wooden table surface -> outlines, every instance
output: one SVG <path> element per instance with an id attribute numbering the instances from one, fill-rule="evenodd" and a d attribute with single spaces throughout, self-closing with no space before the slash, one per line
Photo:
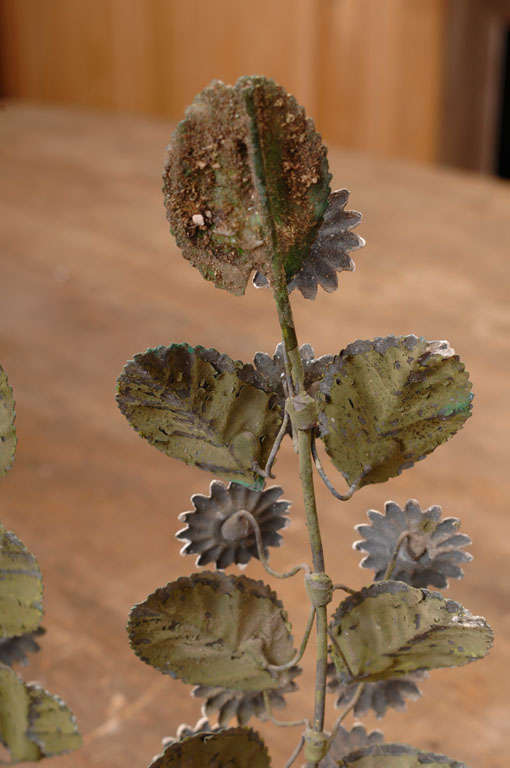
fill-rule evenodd
<path id="1" fill-rule="evenodd" d="M 63 696 L 76 712 L 85 741 L 82 751 L 45 762 L 63 768 L 145 766 L 180 722 L 194 723 L 199 715 L 198 701 L 189 697 L 189 687 L 162 675 L 140 662 L 128 648 L 125 625 L 130 606 L 167 581 L 195 570 L 193 559 L 179 557 L 177 513 L 190 508 L 190 493 L 207 492 L 210 476 L 166 457 L 140 440 L 114 406 L 114 382 L 125 361 L 146 347 L 178 341 L 214 346 L 236 358 L 249 360 L 257 350 L 272 351 L 279 337 L 269 292 L 250 290 L 243 299 L 215 289 L 182 259 L 169 234 L 162 206 L 160 172 L 171 126 L 161 122 L 10 104 L 0 113 L 0 197 L 2 272 L 0 288 L 0 359 L 16 392 L 19 445 L 15 466 L 0 486 L 1 518 L 37 554 L 45 579 L 46 634 L 42 650 L 22 673 Z M 487 659 L 458 670 L 438 670 L 423 684 L 424 698 L 380 721 L 367 717 L 369 727 L 384 727 L 387 738 L 446 753 L 476 768 L 502 768 L 507 765 L 510 670 L 510 481 L 508 379 L 510 372 L 510 310 L 508 300 L 510 225 L 510 186 L 497 181 L 426 168 L 416 168 L 333 149 L 329 154 L 335 185 L 352 189 L 351 206 L 366 213 L 360 230 L 369 245 L 356 254 L 357 272 L 342 276 L 340 290 L 310 303 L 299 296 L 294 300 L 299 341 L 313 343 L 317 353 L 336 352 L 354 339 L 413 332 L 431 339 L 448 338 L 469 367 L 476 394 L 474 414 L 461 433 L 427 459 L 391 482 L 361 490 L 348 505 L 336 502 L 320 487 L 318 491 L 329 569 L 333 577 L 358 587 L 369 580 L 370 572 L 358 569 L 353 527 L 371 507 L 381 510 L 387 498 L 402 503 L 414 496 L 424 505 L 441 504 L 446 515 L 462 517 L 464 530 L 473 537 L 474 562 L 466 566 L 466 579 L 452 584 L 449 593 L 476 613 L 486 615 L 496 631 L 496 645 Z M 275 468 L 286 497 L 295 500 L 283 547 L 272 556 L 274 568 L 302 561 L 307 552 L 293 450 L 287 443 Z M 308 610 L 300 577 L 277 586 L 299 635 Z M 254 722 L 270 744 L 275 768 L 282 767 L 299 735 L 295 729 L 284 731 Z M 288 697 L 287 717 L 308 714 L 314 655 L 308 653 L 299 692 Z M 249 564 L 247 575 L 265 579 L 261 566 Z M 334 719 L 333 699 L 329 697 L 328 723 Z"/>

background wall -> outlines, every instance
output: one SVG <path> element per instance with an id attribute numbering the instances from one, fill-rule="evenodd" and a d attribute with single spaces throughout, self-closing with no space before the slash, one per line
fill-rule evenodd
<path id="1" fill-rule="evenodd" d="M 494 168 L 500 85 L 501 44 L 506 0 L 383 0 L 214 0 L 80 0 L 0 0 L 0 38 L 1 86 L 3 96 L 160 115 L 177 121 L 191 98 L 215 76 L 230 83 L 243 73 L 265 73 L 286 86 L 306 107 L 328 142 L 422 162 L 441 162 L 488 171 Z"/>

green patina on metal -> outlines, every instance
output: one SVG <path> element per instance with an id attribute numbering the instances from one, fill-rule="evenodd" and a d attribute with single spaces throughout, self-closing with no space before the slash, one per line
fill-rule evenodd
<path id="1" fill-rule="evenodd" d="M 294 656 L 293 642 L 287 617 L 282 605 L 272 590 L 261 582 L 244 577 L 236 577 L 204 572 L 181 578 L 154 592 L 144 601 L 133 608 L 129 617 L 128 631 L 132 648 L 141 659 L 162 672 L 179 678 L 188 683 L 249 691 L 275 688 L 281 685 L 280 676 L 265 669 L 267 664 L 279 665 L 288 663 Z"/>
<path id="2" fill-rule="evenodd" d="M 10 638 L 26 634 L 38 629 L 42 616 L 42 598 L 43 590 L 41 573 L 36 559 L 13 533 L 6 530 L 0 522 L 0 638 Z"/>
<path id="3" fill-rule="evenodd" d="M 240 727 L 209 733 L 205 732 L 194 735 L 169 745 L 162 754 L 156 757 L 151 763 L 149 768 L 227 768 L 270 768 L 271 763 L 264 743 L 258 734 L 251 729 Z"/>
<path id="4" fill-rule="evenodd" d="M 9 385 L 6 373 L 0 365 L 0 477 L 6 474 L 13 462 L 16 448 L 15 411 L 15 406 L 13 393 L 12 389 Z"/>
<path id="5" fill-rule="evenodd" d="M 74 750 L 81 745 L 81 738 L 77 730 L 75 718 L 72 713 L 62 700 L 34 684 L 27 684 L 8 666 L 0 665 L 0 739 L 10 752 L 12 762 L 35 761 Z"/>
<path id="6" fill-rule="evenodd" d="M 327 206 L 330 180 L 326 151 L 313 125 L 295 99 L 269 79 L 255 76 L 240 78 L 234 87 L 215 81 L 196 97 L 171 139 L 163 189 L 170 228 L 185 256 L 209 281 L 236 294 L 242 294 L 252 271 L 257 270 L 271 280 L 274 261 L 279 260 L 289 280 L 300 268 L 308 253 Z"/>
<path id="7" fill-rule="evenodd" d="M 330 625 L 330 632 L 335 640 L 331 648 L 332 657 L 340 680 L 375 682 L 416 671 L 444 667 L 459 666 L 483 657 L 488 653 L 492 644 L 493 632 L 484 619 L 473 616 L 458 603 L 445 599 L 438 593 L 423 589 L 417 589 L 397 581 L 382 581 L 365 588 L 342 602 L 335 613 Z"/>
<path id="8" fill-rule="evenodd" d="M 422 751 L 407 745 L 390 743 L 386 744 L 376 744 L 356 751 L 346 756 L 337 763 L 338 768 L 467 768 L 465 764 L 452 759 L 446 756 Z"/>
<path id="9" fill-rule="evenodd" d="M 283 418 L 282 409 L 277 397 L 256 386 L 256 378 L 249 384 L 242 381 L 239 375 L 242 365 L 215 351 L 183 344 L 176 344 L 169 347 L 157 347 L 137 356 L 126 365 L 119 379 L 117 400 L 120 409 L 137 432 L 151 444 L 168 455 L 211 472 L 220 477 L 257 488 L 264 484 L 255 467 L 264 467 Z"/>
<path id="10" fill-rule="evenodd" d="M 385 481 L 422 459 L 458 431 L 470 415 L 472 396 L 468 373 L 447 342 L 430 342 L 412 335 L 401 337 L 390 336 L 372 341 L 358 341 L 350 345 L 337 356 L 327 372 L 318 394 L 321 434 L 327 451 L 336 467 L 343 473 L 349 485 L 359 482 L 360 486 Z"/>

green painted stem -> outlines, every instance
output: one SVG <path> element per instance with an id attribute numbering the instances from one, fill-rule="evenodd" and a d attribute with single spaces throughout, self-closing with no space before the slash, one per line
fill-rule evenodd
<path id="1" fill-rule="evenodd" d="M 313 570 L 317 573 L 324 573 L 324 556 L 316 505 L 313 477 L 312 448 L 312 430 L 297 430 L 293 429 L 297 434 L 297 445 L 299 457 L 299 469 L 303 494 L 306 522 L 312 552 Z M 282 269 L 275 268 L 273 274 L 273 291 L 289 368 L 288 372 L 293 383 L 296 394 L 304 392 L 304 375 L 285 276 Z M 317 647 L 313 731 L 320 732 L 324 729 L 328 633 L 327 635 L 327 606 L 319 606 L 316 611 Z M 316 768 L 318 761 L 308 761 L 307 768 Z"/>

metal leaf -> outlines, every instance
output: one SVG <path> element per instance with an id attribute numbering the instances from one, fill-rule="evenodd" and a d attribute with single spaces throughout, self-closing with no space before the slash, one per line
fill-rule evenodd
<path id="1" fill-rule="evenodd" d="M 214 687 L 206 686 L 197 686 L 192 691 L 193 696 L 206 699 L 201 709 L 205 717 L 217 716 L 219 726 L 224 727 L 235 717 L 240 726 L 245 725 L 253 715 L 263 720 L 266 716 L 266 708 L 263 691 L 243 691 L 227 689 L 219 686 Z M 297 690 L 297 685 L 293 679 L 302 673 L 301 667 L 294 666 L 289 669 L 278 672 L 278 687 L 270 689 L 268 693 L 271 709 L 282 708 L 286 706 L 284 695 Z"/>
<path id="2" fill-rule="evenodd" d="M 375 510 L 368 510 L 368 516 L 372 525 L 357 525 L 355 530 L 365 538 L 354 543 L 354 548 L 369 553 L 362 561 L 360 566 L 375 570 L 375 580 L 382 579 L 400 541 L 397 558 L 391 575 L 392 579 L 405 582 L 415 587 L 426 587 L 430 585 L 441 589 L 448 586 L 448 578 L 463 578 L 463 572 L 459 564 L 472 560 L 472 556 L 462 550 L 472 542 L 466 534 L 459 534 L 460 520 L 452 517 L 441 520 L 442 510 L 440 506 L 432 506 L 422 512 L 418 502 L 411 498 L 402 509 L 393 501 L 386 502 L 384 515 Z"/>
<path id="3" fill-rule="evenodd" d="M 0 477 L 6 474 L 13 462 L 16 448 L 15 411 L 15 406 L 13 392 L 8 383 L 7 374 L 0 365 Z"/>
<path id="4" fill-rule="evenodd" d="M 290 661 L 294 654 L 290 628 L 282 604 L 268 586 L 243 576 L 235 577 L 219 573 L 204 572 L 181 578 L 156 591 L 131 610 L 128 627 L 131 646 L 140 659 L 162 672 L 179 678 L 188 683 L 249 691 L 257 691 L 279 687 L 279 676 L 266 670 L 266 664 L 281 665 Z"/>
<path id="5" fill-rule="evenodd" d="M 41 573 L 36 559 L 19 539 L 11 532 L 6 530 L 0 522 L 0 637 L 7 638 L 17 637 L 36 630 L 41 622 L 42 614 L 42 594 L 43 590 Z"/>
<path id="6" fill-rule="evenodd" d="M 358 718 L 373 710 L 378 719 L 383 718 L 388 708 L 399 710 L 405 709 L 406 699 L 414 701 L 422 695 L 417 683 L 425 678 L 429 674 L 424 671 L 418 671 L 406 675 L 402 675 L 393 679 L 379 681 L 372 683 L 364 683 L 362 691 L 353 708 L 354 713 Z M 328 676 L 327 691 L 335 695 L 335 707 L 343 708 L 349 705 L 358 691 L 358 683 L 343 682 L 339 680 L 334 663 L 328 663 L 327 672 Z"/>
<path id="7" fill-rule="evenodd" d="M 81 744 L 81 738 L 78 732 L 74 715 L 61 699 L 49 693 L 36 684 L 27 684 L 8 666 L 0 665 L 0 739 L 9 751 L 13 762 L 30 761 L 37 761 L 43 758 L 68 752 L 78 748 Z"/>
<path id="8" fill-rule="evenodd" d="M 241 77 L 233 87 L 216 80 L 197 96 L 172 135 L 164 177 L 164 200 L 170 227 L 184 256 L 209 280 L 235 294 L 243 294 L 251 272 L 257 269 L 268 281 L 272 279 L 273 269 L 283 270 L 289 279 L 300 269 L 307 255 L 327 206 L 330 179 L 325 148 L 311 121 L 293 98 L 271 80 L 259 76 Z"/>
<path id="9" fill-rule="evenodd" d="M 12 666 L 15 662 L 24 665 L 28 663 L 27 653 L 36 653 L 41 649 L 35 638 L 44 635 L 46 631 L 42 626 L 34 631 L 19 636 L 0 639 L 0 663 Z"/>
<path id="10" fill-rule="evenodd" d="M 179 518 L 187 525 L 175 535 L 188 543 L 181 549 L 181 554 L 199 554 L 196 563 L 199 567 L 213 562 L 218 569 L 223 569 L 234 563 L 245 565 L 253 557 L 258 558 L 255 533 L 251 525 L 243 515 L 245 511 L 249 512 L 258 523 L 266 556 L 268 546 L 279 546 L 281 537 L 277 531 L 288 524 L 288 510 L 291 502 L 278 500 L 284 490 L 276 485 L 261 491 L 249 489 L 236 483 L 230 483 L 227 487 L 221 481 L 212 481 L 210 488 L 210 496 L 195 494 L 191 499 L 195 511 L 180 513 Z"/>
<path id="11" fill-rule="evenodd" d="M 47 691 L 37 684 L 29 683 L 26 687 L 29 697 L 28 723 L 27 734 L 28 738 L 38 746 L 42 754 L 46 757 L 54 756 L 72 751 L 80 747 L 82 740 L 77 728 L 76 720 L 72 712 L 61 698 Z"/>
<path id="12" fill-rule="evenodd" d="M 196 768 L 252 768 L 270 768 L 271 764 L 265 744 L 256 732 L 247 728 L 234 728 L 215 732 L 201 732 L 170 744 L 161 755 L 157 756 L 150 764 L 149 768 Z"/>
<path id="13" fill-rule="evenodd" d="M 359 224 L 362 218 L 361 212 L 353 211 L 344 211 L 349 197 L 349 192 L 345 188 L 331 193 L 323 221 L 318 231 L 316 238 L 311 247 L 310 252 L 301 269 L 289 282 L 289 291 L 298 288 L 306 299 L 314 299 L 319 285 L 327 292 L 334 292 L 338 287 L 338 280 L 337 273 L 344 271 L 354 271 L 355 265 L 348 252 L 364 247 L 365 243 L 363 238 L 350 231 Z"/>
<path id="14" fill-rule="evenodd" d="M 381 743 L 384 737 L 382 731 L 373 731 L 368 734 L 362 725 L 356 725 L 349 731 L 343 728 L 339 723 L 334 729 L 330 738 L 327 755 L 319 762 L 319 768 L 337 768 L 340 760 L 350 753 L 361 748 L 372 745 Z"/>
<path id="15" fill-rule="evenodd" d="M 338 762 L 338 768 L 421 768 L 425 765 L 429 768 L 467 768 L 464 764 L 445 756 L 421 751 L 410 746 L 409 745 L 391 744 L 378 744 L 360 749 L 346 756 Z"/>
<path id="16" fill-rule="evenodd" d="M 483 657 L 491 648 L 493 636 L 492 630 L 483 618 L 473 616 L 459 604 L 451 600 L 445 600 L 440 594 L 423 589 L 417 589 L 397 581 L 382 581 L 374 584 L 349 597 L 340 604 L 330 624 L 332 639 L 331 653 L 340 681 L 345 682 L 386 680 L 415 671 L 443 667 L 459 666 Z"/>
<path id="17" fill-rule="evenodd" d="M 223 478 L 259 488 L 264 484 L 257 468 L 265 465 L 283 417 L 281 407 L 276 396 L 256 386 L 242 381 L 238 373 L 243 363 L 234 363 L 228 356 L 200 347 L 193 348 L 185 344 L 176 344 L 169 347 L 158 347 L 137 355 L 127 364 L 118 380 L 117 402 L 121 411 L 136 431 L 151 444 L 168 455 L 213 473 Z"/>
<path id="18" fill-rule="evenodd" d="M 391 336 L 370 341 L 357 341 L 350 345 L 335 358 L 320 386 L 318 398 L 320 427 L 327 451 L 336 467 L 342 472 L 349 485 L 383 482 L 413 465 L 451 437 L 464 423 L 470 414 L 472 395 L 467 372 L 448 342 L 430 342 L 412 335 L 402 337 Z"/>

